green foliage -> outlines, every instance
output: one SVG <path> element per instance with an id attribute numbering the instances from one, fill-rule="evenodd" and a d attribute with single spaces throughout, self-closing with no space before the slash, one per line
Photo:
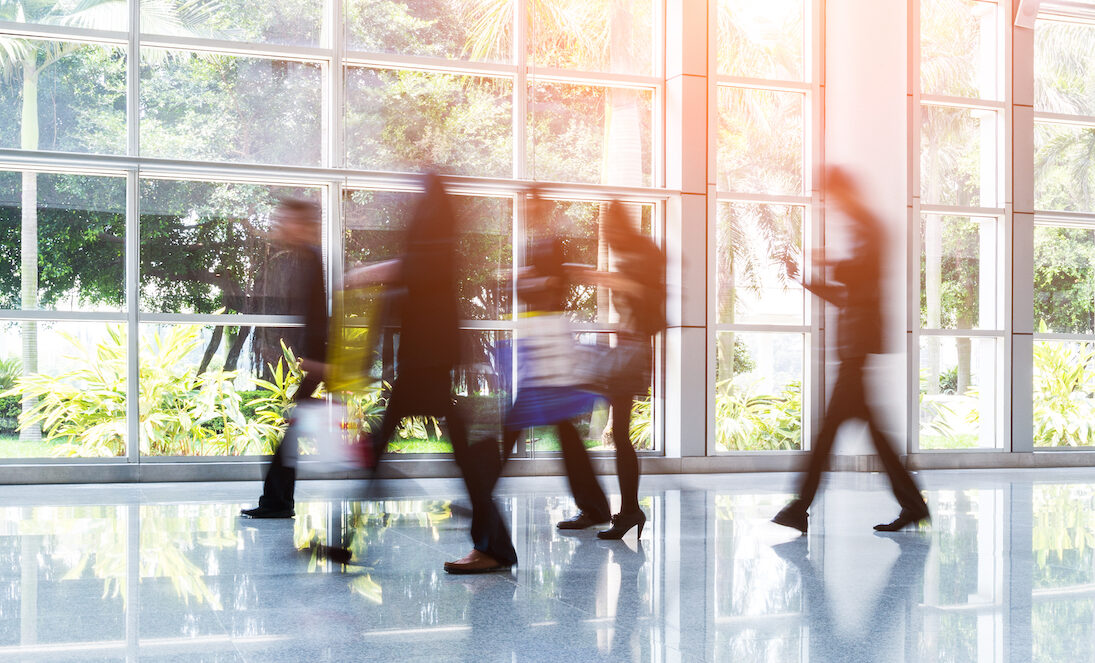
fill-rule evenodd
<path id="1" fill-rule="evenodd" d="M 1033 418 L 1035 446 L 1095 446 L 1095 350 L 1088 344 L 1041 342 L 1034 345 L 1034 408 Z"/>
<path id="2" fill-rule="evenodd" d="M 5 391 L 10 389 L 14 386 L 16 381 L 22 374 L 22 365 L 20 357 L 10 357 L 0 360 L 0 390 Z M 3 416 L 1 412 L 0 416 Z"/>
<path id="3" fill-rule="evenodd" d="M 716 388 L 716 439 L 719 445 L 728 450 L 789 450 L 802 448 L 802 420 L 801 385 L 798 381 L 789 383 L 776 394 L 756 394 L 757 381 L 750 376 L 743 375 L 720 382 Z"/>
<path id="4" fill-rule="evenodd" d="M 168 333 L 151 336 L 142 342 L 140 351 L 139 428 L 142 455 L 233 455 L 270 453 L 284 425 L 282 414 L 299 379 L 299 370 L 281 361 L 273 369 L 276 382 L 260 384 L 267 394 L 249 401 L 256 415 L 253 419 L 245 415 L 244 395 L 235 388 L 236 371 L 213 370 L 198 374 L 189 359 L 200 345 L 200 326 L 179 325 L 170 327 Z M 116 456 L 125 454 L 126 422 L 126 351 L 125 334 L 120 326 L 108 326 L 106 338 L 90 349 L 74 338 L 66 337 L 71 348 L 66 363 L 78 367 L 55 376 L 36 374 L 19 378 L 14 388 L 1 395 L 37 399 L 37 406 L 19 417 L 20 428 L 40 424 L 48 442 L 55 442 L 54 455 L 91 456 Z"/>

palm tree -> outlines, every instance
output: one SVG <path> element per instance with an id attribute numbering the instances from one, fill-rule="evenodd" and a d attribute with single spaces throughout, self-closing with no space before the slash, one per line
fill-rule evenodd
<path id="1" fill-rule="evenodd" d="M 74 42 L 44 41 L 0 35 L 0 73 L 7 81 L 18 79 L 21 89 L 20 149 L 39 150 L 39 112 L 38 81 L 45 71 L 58 62 L 87 48 L 85 44 Z M 49 0 L 0 0 L 0 20 L 47 25 L 119 31 L 128 29 L 128 0 L 86 0 L 73 4 Z M 38 248 L 37 177 L 35 172 L 22 172 L 21 196 L 21 307 L 25 310 L 38 309 Z M 204 19 L 217 8 L 213 2 L 197 8 L 186 0 L 141 0 L 142 30 L 169 35 L 194 35 Z M 23 373 L 30 376 L 38 370 L 37 323 L 25 320 L 21 325 Z M 36 425 L 21 429 L 20 440 L 36 440 L 41 438 L 40 428 Z M 24 413 L 34 408 L 34 401 L 26 398 L 22 405 Z"/>

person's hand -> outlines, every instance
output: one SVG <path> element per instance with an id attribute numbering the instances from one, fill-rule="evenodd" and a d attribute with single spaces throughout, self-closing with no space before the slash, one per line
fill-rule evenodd
<path id="1" fill-rule="evenodd" d="M 786 275 L 789 279 L 797 280 L 799 275 L 799 267 L 797 262 L 791 254 L 788 253 L 783 256 L 783 263 Z"/>

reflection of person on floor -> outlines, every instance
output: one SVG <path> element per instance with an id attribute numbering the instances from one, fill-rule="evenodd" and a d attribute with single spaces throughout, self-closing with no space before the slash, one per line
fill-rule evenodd
<path id="1" fill-rule="evenodd" d="M 620 539 L 635 526 L 640 537 L 647 518 L 638 503 L 639 466 L 637 455 L 630 437 L 631 414 L 634 398 L 646 398 L 650 392 L 653 361 L 653 337 L 665 327 L 665 256 L 652 240 L 638 231 L 628 217 L 623 203 L 613 202 L 608 205 L 603 228 L 608 245 L 616 259 L 615 271 L 609 272 L 572 268 L 574 278 L 610 288 L 613 304 L 620 316 L 615 347 L 605 356 L 600 388 L 608 399 L 612 412 L 612 432 L 616 453 L 616 466 L 621 494 L 621 511 L 612 516 L 612 527 L 597 534 L 603 539 Z"/>
<path id="2" fill-rule="evenodd" d="M 569 289 L 562 241 L 547 228 L 545 202 L 534 193 L 528 197 L 529 227 L 535 239 L 528 253 L 527 264 L 518 274 L 517 294 L 527 308 L 518 322 L 518 383 L 515 401 L 507 413 L 503 427 L 503 451 L 508 458 L 522 431 L 535 426 L 553 425 L 557 432 L 569 485 L 579 511 L 576 516 L 556 523 L 559 529 L 570 530 L 581 529 L 610 521 L 610 505 L 595 475 L 590 458 L 572 418 L 590 412 L 597 398 L 596 394 L 578 389 L 576 375 L 577 350 L 572 326 L 565 312 Z"/>
<path id="3" fill-rule="evenodd" d="M 304 377 L 293 398 L 297 406 L 311 397 L 324 377 L 328 337 L 327 301 L 320 244 L 321 210 L 317 203 L 295 199 L 283 199 L 273 214 L 272 239 L 292 254 L 292 259 L 286 262 L 296 270 L 285 282 L 291 284 L 293 289 L 288 295 L 288 314 L 303 318 L 303 342 L 296 349 Z M 243 516 L 253 518 L 290 518 L 294 516 L 294 492 L 299 446 L 297 421 L 290 415 L 290 423 L 268 467 L 258 507 L 240 511 Z"/>
<path id="4" fill-rule="evenodd" d="M 837 320 L 837 350 L 840 366 L 821 428 L 818 434 L 799 488 L 798 497 L 785 507 L 773 518 L 773 522 L 805 532 L 807 528 L 808 510 L 814 499 L 838 430 L 845 421 L 859 418 L 867 423 L 871 439 L 891 483 L 893 492 L 901 507 L 900 514 L 893 522 L 875 526 L 880 531 L 896 531 L 929 518 L 928 508 L 913 479 L 904 466 L 867 402 L 864 381 L 864 368 L 868 355 L 883 353 L 883 329 L 881 296 L 882 262 L 885 249 L 882 222 L 862 204 L 860 195 L 850 177 L 842 170 L 834 168 L 827 172 L 827 196 L 843 209 L 851 223 L 851 256 L 832 265 L 833 283 L 802 282 L 804 287 L 839 309 Z M 795 276 L 798 267 L 788 260 L 788 274 Z"/>
<path id="5" fill-rule="evenodd" d="M 369 464 L 375 468 L 402 419 L 414 415 L 444 417 L 455 460 L 460 467 L 472 505 L 471 534 L 475 548 L 461 560 L 445 563 L 445 570 L 451 573 L 479 573 L 509 569 L 518 561 L 504 521 L 491 496 L 491 485 L 500 461 L 496 444 L 469 446 L 467 422 L 453 395 L 453 373 L 460 361 L 459 321 L 457 291 L 457 225 L 451 202 L 437 174 L 426 176 L 426 191 L 407 229 L 407 249 L 402 259 L 359 268 L 346 276 L 347 288 L 384 281 L 396 296 L 394 306 L 400 327 L 394 384 L 378 431 L 366 440 L 371 449 Z"/>
<path id="6" fill-rule="evenodd" d="M 930 543 L 914 534 L 892 538 L 900 547 L 900 553 L 892 565 L 886 581 L 867 613 L 867 621 L 851 636 L 843 636 L 833 617 L 831 602 L 826 592 L 824 575 L 808 557 L 806 539 L 798 539 L 772 547 L 783 560 L 799 568 L 803 589 L 802 603 L 808 629 L 808 649 L 811 661 L 822 662 L 851 660 L 868 662 L 902 660 L 892 648 L 907 641 L 895 633 L 904 616 L 912 614 L 908 604 L 918 602 L 922 592 L 922 584 Z M 907 624 L 915 637 L 917 629 Z"/>

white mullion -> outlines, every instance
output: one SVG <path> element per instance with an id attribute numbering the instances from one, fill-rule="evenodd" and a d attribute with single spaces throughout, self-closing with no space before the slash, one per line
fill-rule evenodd
<path id="1" fill-rule="evenodd" d="M 225 326 L 282 327 L 302 327 L 304 323 L 299 316 L 258 314 L 203 314 L 142 312 L 140 318 L 141 322 L 163 324 L 191 324 Z"/>
<path id="2" fill-rule="evenodd" d="M 244 57 L 300 62 L 313 62 L 330 61 L 332 57 L 332 50 L 328 48 L 301 46 L 285 46 L 276 44 L 245 42 L 194 37 L 160 35 L 156 34 L 140 34 L 142 46 L 167 50 L 182 50 L 194 52 L 203 52 Z"/>
<path id="3" fill-rule="evenodd" d="M 922 250 L 920 236 L 923 209 L 921 205 L 921 180 L 922 106 L 920 1 L 908 2 L 908 26 L 910 51 L 908 81 L 910 99 L 909 138 L 908 142 L 909 158 L 909 231 L 910 237 L 907 268 L 908 277 L 906 323 L 908 335 L 906 350 L 906 454 L 920 453 L 919 399 L 920 345 L 920 263 Z"/>
<path id="4" fill-rule="evenodd" d="M 140 357 L 139 352 L 140 342 L 140 209 L 139 200 L 140 186 L 139 169 L 134 169 L 126 173 L 125 267 L 126 335 L 127 374 L 126 389 L 126 456 L 129 463 L 140 463 Z M 127 46 L 127 154 L 131 157 L 140 157 L 140 36 L 141 14 L 140 0 L 129 0 L 129 27 Z"/>
<path id="5" fill-rule="evenodd" d="M 715 326 L 716 331 L 721 332 L 750 333 L 778 333 L 801 334 L 809 334 L 813 332 L 813 328 L 809 325 L 767 324 L 717 323 Z"/>
<path id="6" fill-rule="evenodd" d="M 355 51 L 345 49 L 341 55 L 344 63 L 349 66 L 388 69 L 409 69 L 439 73 L 488 77 L 512 77 L 518 73 L 518 67 L 511 63 L 499 63 L 476 61 L 454 60 L 438 57 Z"/>
<path id="7" fill-rule="evenodd" d="M 593 72 L 535 66 L 535 76 L 538 81 L 566 84 L 622 88 L 647 89 L 655 88 L 663 82 L 650 75 L 619 74 Z"/>
<path id="8" fill-rule="evenodd" d="M 921 94 L 920 99 L 921 103 L 925 105 L 976 110 L 1005 110 L 1009 107 L 1006 101 L 999 101 L 977 98 L 958 97 L 945 95 Z"/>
<path id="9" fill-rule="evenodd" d="M 738 202 L 771 205 L 808 206 L 814 202 L 813 195 L 793 195 L 737 192 L 733 191 L 723 191 L 716 194 L 716 199 L 720 202 Z"/>
<path id="10" fill-rule="evenodd" d="M 421 175 L 416 173 L 313 167 L 267 165 L 225 162 L 208 162 L 116 155 L 100 155 L 21 150 L 2 148 L 0 152 L 0 168 L 17 170 L 36 169 L 53 172 L 59 169 L 76 172 L 91 170 L 118 173 L 140 168 L 142 178 L 208 181 L 243 182 L 292 186 L 324 186 L 333 179 L 341 179 L 353 188 L 404 188 L 408 190 L 421 190 Z M 547 196 L 565 196 L 571 200 L 602 200 L 609 198 L 646 201 L 663 200 L 676 192 L 662 188 L 544 181 L 539 183 Z M 500 178 L 446 175 L 444 180 L 450 189 L 506 194 L 524 190 L 528 183 L 510 178 Z"/>
<path id="11" fill-rule="evenodd" d="M 930 329 L 924 328 L 919 330 L 920 336 L 946 338 L 994 338 L 1003 339 L 1007 333 L 1005 329 Z"/>
<path id="12" fill-rule="evenodd" d="M 1084 128 L 1090 128 L 1095 127 L 1095 116 L 1077 115 L 1055 113 L 1043 112 L 1034 112 L 1033 115 L 1036 123 L 1076 126 Z"/>
<path id="13" fill-rule="evenodd" d="M 814 249 L 823 245 L 821 239 L 825 224 L 825 212 L 820 180 L 815 180 L 811 174 L 823 172 L 825 164 L 824 124 L 825 120 L 824 54 L 825 44 L 823 0 L 814 0 L 807 5 L 810 9 L 809 23 L 811 27 L 810 40 L 804 49 L 810 73 L 812 131 L 811 132 L 812 154 L 811 162 L 812 172 L 803 180 L 810 183 L 806 191 L 812 201 L 804 214 L 802 272 L 816 278 L 813 256 Z M 824 410 L 823 406 L 825 397 L 823 304 L 819 297 L 811 297 L 804 303 L 803 314 L 808 313 L 809 343 L 804 345 L 804 372 L 802 384 L 802 397 L 807 405 L 803 410 L 801 450 L 812 449 L 813 431 L 819 430 Z"/>
<path id="14" fill-rule="evenodd" d="M 122 31 L 105 30 L 67 26 L 59 26 L 43 24 L 35 24 L 6 21 L 0 21 L 0 31 L 3 35 L 34 39 L 123 46 L 127 44 L 129 40 L 127 33 Z M 130 17 L 133 9 L 129 7 Z"/>
<path id="15" fill-rule="evenodd" d="M 1070 227 L 1089 228 L 1095 224 L 1095 213 L 1085 212 L 1077 212 L 1055 211 L 1036 210 L 1034 213 L 1035 219 L 1035 225 L 1048 225 Z"/>
<path id="16" fill-rule="evenodd" d="M 105 311 L 62 311 L 43 309 L 14 309 L 10 310 L 0 310 L 0 320 L 11 321 L 67 321 L 90 322 L 125 322 L 128 318 L 127 312 L 119 311 L 115 312 Z"/>
<path id="17" fill-rule="evenodd" d="M 1034 342 L 1074 342 L 1095 343 L 1095 335 L 1091 334 L 1075 333 L 1035 333 L 1032 335 Z"/>
<path id="18" fill-rule="evenodd" d="M 997 195 L 997 204 L 1003 203 L 1006 211 L 997 230 L 997 238 L 1003 237 L 1003 246 L 999 245 L 996 270 L 998 280 L 1003 277 L 1002 301 L 999 297 L 996 325 L 1002 320 L 1004 328 L 1003 357 L 1002 375 L 998 376 L 999 410 L 996 415 L 998 447 L 1006 451 L 1014 451 L 1012 407 L 1016 394 L 1013 382 L 1014 306 L 1014 223 L 1013 210 L 1015 197 L 1013 177 L 1014 153 L 1014 91 L 1013 38 L 1012 9 L 1010 0 L 1001 0 L 998 10 L 997 33 L 1004 35 L 998 59 L 1002 70 L 997 72 L 997 81 L 1003 81 L 1004 90 L 1003 132 L 998 143 L 1002 160 L 998 155 L 997 162 L 1003 173 L 998 179 L 998 187 L 1002 186 L 1001 195 Z M 1023 248 L 1032 252 L 1033 246 Z"/>
<path id="19" fill-rule="evenodd" d="M 515 179 L 528 179 L 528 66 L 528 29 L 527 0 L 517 0 L 513 5 L 513 49 L 512 58 L 516 65 L 516 75 L 514 81 L 512 119 L 513 160 L 512 171 Z M 523 213 L 524 205 L 520 204 L 514 211 Z M 513 238 L 516 243 L 519 237 L 516 233 Z M 513 299 L 515 308 L 518 300 Z"/>
<path id="20" fill-rule="evenodd" d="M 706 238 L 706 299 L 705 322 L 706 364 L 705 369 L 706 427 L 705 452 L 708 457 L 721 453 L 718 447 L 717 394 L 718 292 L 718 202 L 717 192 L 718 170 L 718 135 L 719 117 L 718 94 L 718 0 L 707 0 L 707 64 L 706 71 L 707 99 L 705 139 L 707 143 L 706 210 L 704 230 Z M 683 343 L 683 331 L 676 348 L 683 353 L 688 352 Z M 690 390 L 688 381 L 681 377 L 682 391 L 687 394 Z M 680 225 L 682 235 L 689 230 L 682 218 Z M 683 48 L 689 35 L 681 35 Z"/>
<path id="21" fill-rule="evenodd" d="M 140 463 L 140 368 L 139 364 L 140 330 L 140 293 L 139 270 L 140 264 L 139 171 L 132 171 L 126 175 L 126 199 L 125 272 L 127 372 L 126 393 L 126 456 L 129 463 Z M 131 0 L 132 5 L 138 5 L 139 0 Z"/>
<path id="22" fill-rule="evenodd" d="M 782 92 L 807 93 L 813 89 L 813 82 L 793 81 L 724 75 L 713 75 L 717 86 Z"/>
<path id="23" fill-rule="evenodd" d="M 956 206 L 952 205 L 926 204 L 920 203 L 919 208 L 922 213 L 952 216 L 959 216 L 980 217 L 1002 219 L 1007 215 L 1007 207 L 998 207 Z"/>

